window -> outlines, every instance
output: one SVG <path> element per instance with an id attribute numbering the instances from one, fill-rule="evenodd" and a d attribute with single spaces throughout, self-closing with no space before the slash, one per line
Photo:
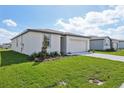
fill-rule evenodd
<path id="1" fill-rule="evenodd" d="M 48 43 L 48 47 L 51 47 L 51 34 L 44 34 L 44 36 L 46 36 Z"/>

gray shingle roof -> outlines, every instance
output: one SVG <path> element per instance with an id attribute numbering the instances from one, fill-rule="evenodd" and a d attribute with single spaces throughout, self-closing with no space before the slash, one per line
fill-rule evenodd
<path id="1" fill-rule="evenodd" d="M 11 40 L 16 38 L 17 37 L 18 37 L 26 33 L 31 31 L 32 32 L 36 32 L 49 33 L 53 34 L 66 35 L 80 37 L 89 38 L 89 37 L 81 35 L 68 32 L 64 32 L 50 29 L 28 29 L 23 32 L 12 38 Z"/>

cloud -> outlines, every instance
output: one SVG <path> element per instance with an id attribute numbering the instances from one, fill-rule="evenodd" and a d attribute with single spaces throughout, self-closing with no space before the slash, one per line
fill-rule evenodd
<path id="1" fill-rule="evenodd" d="M 7 30 L 3 28 L 0 28 L 0 43 L 4 43 L 7 42 L 5 43 L 10 42 L 10 39 L 19 33 L 15 32 L 12 32 Z"/>
<path id="2" fill-rule="evenodd" d="M 111 28 L 103 29 L 100 27 L 105 26 L 117 24 L 121 21 L 120 20 L 124 19 L 124 6 L 111 6 L 111 8 L 100 12 L 93 11 L 89 12 L 83 16 L 80 16 L 67 19 L 69 20 L 59 19 L 56 23 L 56 25 L 59 30 L 70 32 L 82 34 L 88 36 L 88 35 L 105 36 L 109 36 L 113 38 L 122 39 L 124 39 L 124 24 L 122 24 L 122 25 L 115 28 Z"/>
<path id="3" fill-rule="evenodd" d="M 116 23 L 119 21 L 111 16 L 108 16 L 112 14 L 109 14 L 112 12 L 110 11 L 103 11 L 105 12 L 100 13 L 102 12 L 90 12 L 86 14 L 85 21 L 89 23 L 89 24 L 93 24 L 97 26 L 107 25 L 110 24 Z"/>
<path id="4" fill-rule="evenodd" d="M 110 28 L 106 31 L 108 36 L 110 36 L 114 38 L 120 39 L 124 39 L 124 25 L 122 26 L 120 26 L 116 28 Z"/>
<path id="5" fill-rule="evenodd" d="M 2 22 L 8 26 L 16 27 L 17 25 L 17 23 L 11 19 L 6 19 L 2 21 Z"/>

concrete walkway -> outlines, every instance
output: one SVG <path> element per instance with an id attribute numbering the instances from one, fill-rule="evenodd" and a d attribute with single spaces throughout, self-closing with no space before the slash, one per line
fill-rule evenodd
<path id="1" fill-rule="evenodd" d="M 107 54 L 93 53 L 87 52 L 84 52 L 80 53 L 74 53 L 74 55 L 81 55 L 94 57 L 107 59 L 111 60 L 120 61 L 124 62 L 124 56 L 111 55 Z"/>
<path id="2" fill-rule="evenodd" d="M 107 59 L 118 61 L 120 61 L 124 62 L 124 56 L 111 55 L 107 54 L 101 54 L 97 53 L 94 53 L 90 54 L 86 54 L 86 56 L 90 56 L 95 57 Z"/>
<path id="3" fill-rule="evenodd" d="M 124 82 L 120 87 L 120 88 L 124 88 Z"/>

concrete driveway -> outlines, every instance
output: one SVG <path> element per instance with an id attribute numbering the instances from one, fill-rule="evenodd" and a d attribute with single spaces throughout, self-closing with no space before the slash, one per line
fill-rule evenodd
<path id="1" fill-rule="evenodd" d="M 76 53 L 73 55 L 81 55 L 94 57 L 107 59 L 111 60 L 120 61 L 124 62 L 124 56 L 111 55 L 107 54 L 93 53 L 87 52 L 84 52 L 80 53 Z"/>
<path id="2" fill-rule="evenodd" d="M 117 61 L 121 61 L 124 62 L 124 56 L 119 56 L 106 54 L 93 53 L 91 54 L 85 54 L 85 56 L 88 56 L 101 58 L 113 60 Z M 84 54 L 83 53 L 83 55 L 84 55 Z"/>

